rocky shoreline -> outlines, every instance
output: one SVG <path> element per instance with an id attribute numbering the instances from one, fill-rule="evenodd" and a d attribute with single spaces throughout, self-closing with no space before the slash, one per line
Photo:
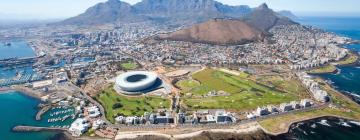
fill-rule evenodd
<path id="1" fill-rule="evenodd" d="M 272 133 L 268 131 L 263 128 L 258 124 L 252 124 L 250 128 L 244 129 L 214 129 L 204 130 L 188 133 L 170 135 L 172 134 L 165 134 L 158 132 L 145 131 L 137 132 L 119 132 L 118 136 L 114 139 L 119 140 L 211 140 L 215 139 L 232 140 L 260 140 L 258 139 L 265 140 L 281 140 L 289 138 L 289 134 L 290 130 L 294 128 L 298 123 L 303 123 L 326 119 L 325 120 L 343 119 L 349 121 L 358 121 L 356 120 L 333 115 L 335 116 L 320 116 L 313 118 L 302 120 L 294 122 L 289 125 L 287 130 L 280 133 Z"/>

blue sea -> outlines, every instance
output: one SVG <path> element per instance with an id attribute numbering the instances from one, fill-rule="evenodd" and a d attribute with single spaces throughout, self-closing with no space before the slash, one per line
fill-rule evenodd
<path id="1" fill-rule="evenodd" d="M 50 113 L 57 110 L 51 110 L 42 116 L 42 120 L 38 121 L 35 120 L 35 117 L 38 110 L 37 105 L 41 102 L 38 100 L 27 96 L 19 92 L 15 91 L 11 91 L 0 94 L 0 108 L 1 112 L 0 123 L 0 140 L 46 140 L 53 137 L 58 133 L 52 132 L 43 132 L 21 133 L 17 133 L 10 130 L 15 126 L 19 125 L 38 126 L 59 126 L 70 125 L 73 120 L 70 118 L 63 122 L 49 123 L 47 121 L 48 118 L 50 118 Z"/>
<path id="2" fill-rule="evenodd" d="M 290 130 L 290 131 L 286 136 L 287 139 L 312 140 L 360 140 L 360 124 L 356 122 L 352 122 L 335 118 L 326 120 L 324 117 L 323 119 L 313 120 L 298 124 Z M 303 17 L 298 20 L 301 24 L 310 25 L 320 28 L 327 31 L 331 32 L 354 39 L 360 40 L 360 18 L 347 18 L 329 17 L 325 18 L 321 17 Z M 320 74 L 319 76 L 332 82 L 332 85 L 338 90 L 345 94 L 353 94 L 360 95 L 360 66 L 353 65 L 355 66 L 343 66 L 337 67 L 342 71 L 338 74 Z M 345 47 L 357 52 L 360 52 L 360 44 L 350 45 Z"/>
<path id="3" fill-rule="evenodd" d="M 322 29 L 344 36 L 349 37 L 353 39 L 360 40 L 360 18 L 328 18 L 311 17 L 307 18 L 299 18 L 299 22 L 303 24 L 315 26 Z M 341 91 L 345 93 L 351 93 L 355 94 L 360 95 L 360 65 L 356 66 L 342 66 L 338 67 L 340 70 L 340 74 L 320 74 L 321 77 L 328 80 L 332 82 L 334 87 Z M 360 44 L 356 44 L 352 45 L 345 46 L 345 47 L 356 52 L 360 53 Z"/>
<path id="4" fill-rule="evenodd" d="M 43 119 L 39 121 L 35 121 L 35 117 L 38 110 L 37 105 L 41 102 L 37 99 L 35 99 L 22 94 L 22 93 L 15 91 L 10 91 L 6 92 L 0 91 L 0 140 L 45 140 L 53 138 L 57 133 L 51 132 L 45 132 L 23 133 L 16 133 L 11 131 L 12 128 L 17 125 L 43 126 L 62 126 L 71 124 L 73 120 L 69 119 L 63 122 L 52 123 L 48 123 L 47 120 L 50 116 L 51 111 L 43 115 Z M 0 45 L 0 59 L 29 57 L 36 56 L 32 49 L 28 46 L 26 42 L 22 41 L 13 41 L 11 46 L 4 46 L 2 42 Z M 32 66 L 22 66 L 9 69 L 10 68 L 0 68 L 0 79 L 9 78 L 15 76 L 18 71 L 32 72 Z"/>
<path id="5" fill-rule="evenodd" d="M 34 120 L 37 110 L 36 106 L 41 102 L 39 100 L 26 96 L 18 92 L 12 92 L 5 94 L 0 94 L 0 140 L 44 140 L 52 138 L 56 133 L 43 132 L 37 133 L 15 133 L 11 131 L 11 127 L 18 125 L 25 125 L 46 126 L 50 125 L 45 121 L 36 121 Z M 285 137 L 289 139 L 312 140 L 351 140 L 360 139 L 360 127 L 358 123 L 354 122 L 349 122 L 345 120 L 334 119 L 328 120 L 319 119 L 297 124 Z M 303 24 L 315 26 L 322 29 L 355 39 L 360 39 L 360 18 L 339 18 L 303 17 L 297 21 Z M 333 82 L 333 86 L 344 93 L 351 93 L 360 95 L 360 66 L 341 66 L 341 74 L 322 74 L 320 76 Z M 0 44 L 0 59 L 16 57 L 26 57 L 35 55 L 31 48 L 27 46 L 25 42 L 17 41 L 13 42 L 11 47 Z M 16 68 L 16 70 L 4 70 L 0 69 L 0 78 L 12 77 L 18 69 L 29 69 L 27 68 Z M 348 45 L 347 48 L 360 52 L 360 45 Z M 65 125 L 69 123 L 65 121 Z"/>
<path id="6" fill-rule="evenodd" d="M 11 41 L 11 46 L 7 46 L 2 42 L 0 42 L 0 60 L 4 59 L 13 58 L 33 57 L 35 56 L 35 54 L 31 47 L 29 47 L 27 43 L 24 41 Z M 22 71 L 29 73 L 33 72 L 31 65 L 24 65 L 22 66 L 21 66 L 9 68 L 0 67 L 0 79 L 12 78 L 12 77 L 16 76 L 16 73 Z"/>
<path id="7" fill-rule="evenodd" d="M 3 59 L 9 58 L 13 58 L 20 57 L 18 58 L 25 57 L 30 57 L 35 56 L 35 54 L 31 47 L 29 47 L 25 41 L 13 41 L 9 43 L 11 43 L 11 46 L 8 46 L 4 45 L 4 42 L 0 42 L 0 60 Z"/>

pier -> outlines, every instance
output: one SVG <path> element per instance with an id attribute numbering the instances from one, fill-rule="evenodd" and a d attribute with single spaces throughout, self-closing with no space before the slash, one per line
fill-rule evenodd
<path id="1" fill-rule="evenodd" d="M 60 132 L 67 132 L 67 129 L 63 128 L 57 128 L 43 127 L 27 126 L 15 126 L 12 130 L 12 131 L 17 132 L 36 132 L 45 131 Z"/>
<path id="2" fill-rule="evenodd" d="M 28 64 L 36 62 L 36 61 L 38 57 L 27 57 L 23 58 L 12 58 L 0 60 L 0 67 L 8 67 L 21 65 Z"/>

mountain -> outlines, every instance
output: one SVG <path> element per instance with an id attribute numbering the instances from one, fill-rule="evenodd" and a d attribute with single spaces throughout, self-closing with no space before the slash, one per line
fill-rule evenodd
<path id="1" fill-rule="evenodd" d="M 290 11 L 284 10 L 281 11 L 278 11 L 279 14 L 285 17 L 287 17 L 294 20 L 295 19 L 299 18 Z"/>
<path id="2" fill-rule="evenodd" d="M 221 17 L 234 16 L 239 17 L 251 12 L 251 8 L 247 6 L 233 6 L 225 5 L 219 2 L 212 0 L 143 0 L 143 1 L 135 5 L 134 6 L 138 14 L 147 16 L 152 17 L 171 17 L 186 18 L 190 18 L 194 17 L 199 18 L 205 17 L 206 18 L 216 18 Z"/>
<path id="3" fill-rule="evenodd" d="M 167 40 L 192 42 L 201 43 L 216 44 L 220 45 L 235 44 L 242 44 L 254 41 L 260 41 L 264 39 L 266 33 L 250 25 L 243 21 L 232 19 L 212 19 L 210 21 L 195 25 L 189 28 L 180 30 L 169 34 L 165 34 L 157 36 L 157 39 Z"/>
<path id="4" fill-rule="evenodd" d="M 249 24 L 263 31 L 267 31 L 273 27 L 275 26 L 282 25 L 286 25 L 297 24 L 297 23 L 288 18 L 281 15 L 275 12 L 271 9 L 265 4 L 263 4 L 258 7 L 254 9 L 251 13 L 244 17 L 242 19 Z"/>
<path id="5" fill-rule="evenodd" d="M 109 0 L 109 1 L 102 3 L 100 3 L 86 10 L 85 13 L 79 15 L 75 17 L 67 19 L 61 22 L 60 24 L 74 24 L 78 25 L 89 24 L 89 25 L 94 24 L 100 24 L 116 22 L 120 20 L 124 20 L 129 19 L 131 20 L 135 18 L 135 15 L 133 14 L 134 10 L 132 6 L 129 4 L 121 1 L 115 0 Z"/>
<path id="6" fill-rule="evenodd" d="M 204 43 L 224 45 L 233 44 L 242 44 L 250 42 L 259 41 L 263 41 L 270 33 L 268 32 L 272 27 L 282 25 L 289 25 L 298 24 L 290 19 L 279 14 L 270 9 L 265 3 L 256 8 L 251 11 L 251 13 L 239 19 L 214 19 L 207 22 L 195 25 L 189 28 L 184 29 L 170 33 L 157 36 L 156 38 L 162 40 L 184 41 L 189 42 Z"/>
<path id="7" fill-rule="evenodd" d="M 233 6 L 225 5 L 219 2 L 212 0 L 144 0 L 132 6 L 130 4 L 116 0 L 109 0 L 109 1 L 102 3 L 96 5 L 90 8 L 84 13 L 75 17 L 65 20 L 59 24 L 76 24 L 80 25 L 87 24 L 92 24 L 115 23 L 120 21 L 125 22 L 131 22 L 135 20 L 139 21 L 144 20 L 148 21 L 149 20 L 156 21 L 160 20 L 161 22 L 168 21 L 168 22 L 175 21 L 189 20 L 190 21 L 202 22 L 212 18 L 219 18 L 232 17 L 236 18 L 241 17 L 250 13 L 252 9 L 250 7 L 243 5 L 237 6 Z"/>

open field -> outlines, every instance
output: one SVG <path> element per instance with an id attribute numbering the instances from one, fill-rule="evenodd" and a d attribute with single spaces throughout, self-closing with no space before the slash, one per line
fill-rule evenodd
<path id="1" fill-rule="evenodd" d="M 336 66 L 332 65 L 334 64 L 329 64 L 329 65 L 318 67 L 320 68 L 313 69 L 308 72 L 308 73 L 313 74 L 330 73 L 335 72 L 337 70 Z M 356 54 L 350 53 L 349 56 L 348 56 L 344 59 L 338 62 L 336 62 L 336 65 L 346 65 L 355 63 L 358 60 L 358 56 Z"/>
<path id="2" fill-rule="evenodd" d="M 200 82 L 200 85 L 195 82 L 192 80 L 186 80 L 180 81 L 177 85 L 182 89 L 182 93 L 192 93 L 191 97 L 186 96 L 182 99 L 184 104 L 191 109 L 210 109 L 219 108 L 230 109 L 239 111 L 243 111 L 251 109 L 254 109 L 259 106 L 263 106 L 271 104 L 279 104 L 292 101 L 301 99 L 299 92 L 288 92 L 280 90 L 276 87 L 271 87 L 262 83 L 258 83 L 248 78 L 247 79 L 248 75 L 240 74 L 239 76 L 233 75 L 220 71 L 213 69 L 206 69 L 192 75 L 192 78 Z M 225 96 L 205 96 L 208 92 L 213 90 L 218 91 L 223 91 L 229 94 Z M 287 82 L 282 83 L 286 86 Z"/>
<path id="3" fill-rule="evenodd" d="M 272 88 L 275 88 L 288 93 L 292 94 L 296 96 L 300 96 L 302 98 L 311 98 L 311 97 L 306 88 L 303 87 L 301 82 L 299 80 L 289 77 L 286 75 L 263 75 L 265 76 L 256 77 L 255 80 L 260 83 Z"/>
<path id="4" fill-rule="evenodd" d="M 313 74 L 329 73 L 335 72 L 337 70 L 336 66 L 329 64 L 331 65 L 322 66 L 318 68 L 310 70 L 308 73 Z"/>
<path id="5" fill-rule="evenodd" d="M 360 106 L 349 98 L 333 89 L 328 85 L 323 82 L 321 82 L 323 86 L 321 87 L 325 90 L 331 95 L 332 103 L 333 101 L 333 106 L 337 106 L 335 107 L 327 107 L 320 109 L 313 110 L 304 112 L 298 112 L 281 116 L 267 119 L 260 121 L 259 122 L 260 125 L 269 132 L 271 133 L 278 134 L 287 132 L 287 131 L 291 124 L 297 122 L 311 119 L 316 118 L 327 116 L 339 117 L 343 118 L 356 120 L 360 121 Z"/>
<path id="6" fill-rule="evenodd" d="M 142 96 L 130 97 L 117 94 L 115 90 L 114 91 L 113 86 L 110 86 L 97 95 L 96 98 L 102 105 L 105 109 L 106 113 L 106 117 L 110 122 L 114 123 L 114 116 L 116 115 L 133 116 L 140 116 L 144 114 L 144 112 L 153 112 L 157 110 L 157 109 L 168 108 L 170 107 L 170 100 L 159 97 L 151 96 Z"/>
<path id="7" fill-rule="evenodd" d="M 179 88 L 180 86 L 182 90 L 182 92 L 187 93 L 187 92 L 191 92 L 191 90 L 201 85 L 200 84 L 198 81 L 189 79 L 187 80 L 181 80 L 176 83 L 176 84 Z"/>
<path id="8" fill-rule="evenodd" d="M 130 61 L 121 62 L 120 65 L 122 69 L 127 70 L 133 70 L 137 68 L 138 68 L 138 64 L 135 62 L 128 60 Z"/>
<path id="9" fill-rule="evenodd" d="M 354 63 L 358 60 L 358 56 L 356 54 L 350 53 L 348 57 L 345 59 L 336 63 L 339 65 L 345 65 Z"/>

